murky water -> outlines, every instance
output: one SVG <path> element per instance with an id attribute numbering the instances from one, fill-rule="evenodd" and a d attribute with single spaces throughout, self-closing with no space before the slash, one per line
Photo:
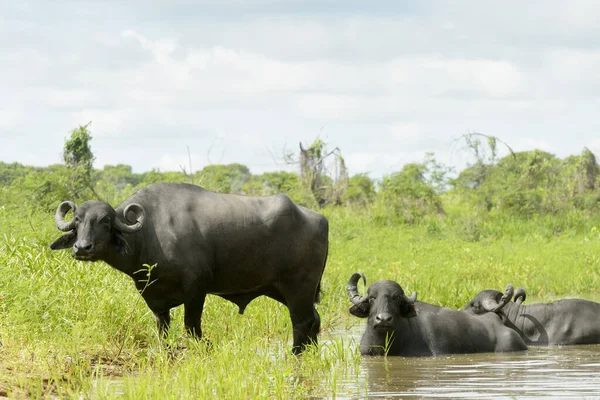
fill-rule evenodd
<path id="1" fill-rule="evenodd" d="M 521 398 L 526 399 L 554 397 L 559 398 L 600 398 L 600 345 L 532 347 L 526 352 L 473 354 L 416 358 L 398 357 L 362 357 L 359 375 L 338 383 L 336 399 L 362 398 L 470 398 L 485 399 Z M 351 335 L 358 343 L 363 328 L 358 326 L 356 331 L 352 330 Z"/>

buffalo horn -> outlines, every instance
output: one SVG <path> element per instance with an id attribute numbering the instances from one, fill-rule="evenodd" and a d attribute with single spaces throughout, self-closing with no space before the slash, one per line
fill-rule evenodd
<path id="1" fill-rule="evenodd" d="M 411 296 L 404 296 L 405 299 L 408 303 L 413 304 L 416 302 L 417 297 L 417 293 L 415 292 L 413 292 Z"/>
<path id="2" fill-rule="evenodd" d="M 362 278 L 365 286 L 366 286 L 366 277 L 361 272 L 355 272 L 351 277 L 347 286 L 347 290 L 350 301 L 354 304 L 359 304 L 367 300 L 367 295 L 361 296 L 358 293 L 357 285 L 360 278 Z"/>
<path id="3" fill-rule="evenodd" d="M 482 305 L 486 311 L 491 312 L 498 312 L 510 301 L 514 294 L 514 288 L 512 284 L 508 284 L 503 295 L 500 300 L 500 302 L 490 298 L 486 298 L 482 303 Z"/>
<path id="4" fill-rule="evenodd" d="M 70 201 L 63 201 L 58 207 L 55 214 L 55 222 L 58 229 L 65 232 L 73 230 L 75 224 L 74 220 L 68 221 L 64 220 L 66 213 L 70 210 L 76 211 L 76 206 L 74 202 Z"/>
<path id="5" fill-rule="evenodd" d="M 494 299 L 490 297 L 485 297 L 481 302 L 481 304 L 484 310 L 488 312 L 491 312 L 499 306 L 498 302 Z"/>
<path id="6" fill-rule="evenodd" d="M 514 298 L 514 302 L 516 302 L 523 303 L 526 299 L 526 292 L 524 288 L 519 288 L 515 291 Z"/>
<path id="7" fill-rule="evenodd" d="M 131 203 L 124 209 L 123 214 L 125 221 L 129 222 L 128 215 L 129 211 L 135 212 L 136 216 L 136 221 L 130 225 L 123 223 L 119 219 L 115 219 L 115 225 L 119 231 L 126 233 L 133 233 L 141 229 L 145 220 L 145 212 L 144 208 L 140 205 L 136 203 Z"/>

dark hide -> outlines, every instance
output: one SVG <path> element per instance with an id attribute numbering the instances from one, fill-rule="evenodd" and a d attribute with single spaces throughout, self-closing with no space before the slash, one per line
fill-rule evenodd
<path id="1" fill-rule="evenodd" d="M 505 325 L 517 331 L 528 345 L 561 345 L 594 344 L 600 343 L 600 303 L 579 299 L 564 299 L 548 303 L 542 303 L 522 305 L 526 295 L 524 289 L 518 289 L 513 302 L 509 302 L 502 308 L 495 311 L 503 320 Z M 482 304 L 490 299 L 494 301 L 503 294 L 494 290 L 485 290 L 476 295 L 473 300 L 465 305 L 461 310 L 470 314 L 482 315 L 494 313 Z"/>
<path id="2" fill-rule="evenodd" d="M 351 278 L 347 288 L 352 305 L 350 313 L 360 318 L 368 318 L 366 329 L 359 344 L 362 355 L 431 356 L 445 354 L 457 354 L 487 352 L 506 352 L 527 350 L 527 346 L 515 331 L 504 326 L 499 317 L 493 314 L 482 317 L 474 316 L 454 310 L 416 301 L 416 294 L 410 297 L 405 296 L 404 291 L 398 283 L 388 280 L 378 281 L 369 286 L 367 295 L 359 297 L 356 289 L 358 277 L 362 274 L 358 273 Z"/>
<path id="3" fill-rule="evenodd" d="M 289 309 L 293 327 L 293 352 L 299 354 L 309 342 L 316 342 L 321 320 L 314 306 L 319 299 L 320 283 L 328 253 L 328 220 L 321 214 L 295 204 L 285 195 L 257 197 L 213 193 L 198 186 L 182 183 L 157 183 L 139 190 L 114 209 L 104 202 L 88 201 L 77 207 L 72 203 L 66 202 L 60 205 L 56 215 L 57 227 L 67 233 L 49 246 L 55 250 L 71 248 L 73 256 L 79 260 L 103 261 L 133 278 L 137 288 L 156 317 L 161 333 L 166 334 L 170 322 L 169 309 L 183 304 L 185 309 L 185 326 L 190 333 L 201 336 L 201 317 L 206 294 L 214 294 L 235 303 L 241 313 L 254 298 L 266 295 L 286 305 Z M 146 271 L 135 273 L 145 268 L 144 264 L 157 266 L 151 270 L 150 285 L 145 288 Z M 75 207 L 73 221 L 65 221 L 64 214 Z"/>

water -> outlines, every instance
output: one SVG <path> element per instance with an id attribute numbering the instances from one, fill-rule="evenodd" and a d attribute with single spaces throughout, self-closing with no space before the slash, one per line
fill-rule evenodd
<path id="1" fill-rule="evenodd" d="M 579 345 L 575 346 L 531 347 L 525 352 L 472 354 L 416 358 L 400 357 L 363 357 L 358 375 L 338 383 L 336 397 L 340 399 L 368 398 L 455 398 L 500 399 L 508 398 L 529 399 L 554 397 L 563 399 L 568 398 L 600 398 L 600 345 Z M 358 343 L 363 327 L 360 331 L 351 333 Z"/>

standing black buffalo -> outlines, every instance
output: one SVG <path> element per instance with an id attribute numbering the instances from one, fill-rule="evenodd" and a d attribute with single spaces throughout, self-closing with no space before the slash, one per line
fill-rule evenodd
<path id="1" fill-rule="evenodd" d="M 522 305 L 526 298 L 526 291 L 520 287 L 515 293 L 514 302 L 498 302 L 503 293 L 495 290 L 484 290 L 477 294 L 474 299 L 465 305 L 461 310 L 472 314 L 481 315 L 492 313 L 497 313 L 503 320 L 504 324 L 519 333 L 526 343 L 533 345 L 560 345 L 593 344 L 600 343 L 600 303 L 579 299 L 564 299 L 549 303 L 541 303 L 526 305 Z"/>
<path id="2" fill-rule="evenodd" d="M 497 315 L 474 316 L 454 310 L 416 301 L 416 292 L 409 297 L 405 295 L 403 290 L 399 284 L 390 280 L 380 280 L 370 285 L 366 295 L 360 297 L 357 290 L 358 279 L 362 278 L 366 286 L 366 277 L 358 272 L 352 275 L 347 286 L 348 295 L 353 305 L 349 310 L 352 315 L 362 318 L 368 317 L 367 326 L 360 343 L 360 350 L 362 355 L 376 355 L 429 356 L 443 354 L 456 354 L 486 352 L 505 352 L 526 350 L 527 346 L 516 332 L 504 326 Z"/>
<path id="3" fill-rule="evenodd" d="M 55 218 L 58 229 L 69 232 L 50 245 L 53 250 L 72 248 L 72 256 L 79 260 L 94 261 L 101 260 L 132 277 L 148 306 L 155 314 L 160 333 L 166 334 L 170 323 L 170 309 L 183 304 L 185 327 L 190 334 L 201 337 L 201 317 L 206 294 L 218 295 L 238 305 L 240 315 L 254 298 L 265 295 L 288 306 L 293 327 L 293 352 L 299 355 L 310 341 L 316 342 L 321 320 L 314 306 L 319 300 L 320 284 L 328 253 L 328 220 L 321 214 L 295 204 L 284 194 L 267 197 L 256 197 L 214 193 L 195 185 L 180 183 L 156 183 L 139 190 L 114 209 L 109 204 L 99 201 L 87 201 L 78 206 L 67 200 L 58 206 Z M 157 266 L 151 270 L 151 286 L 133 276 L 144 264 Z M 64 217 L 71 208 L 74 212 L 73 220 L 66 222 Z"/>

